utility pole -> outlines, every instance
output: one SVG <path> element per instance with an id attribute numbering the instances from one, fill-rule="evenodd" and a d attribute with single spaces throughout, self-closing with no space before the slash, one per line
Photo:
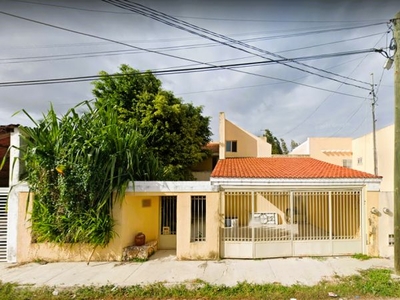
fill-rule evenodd
<path id="1" fill-rule="evenodd" d="M 394 215 L 393 213 L 394 221 L 394 268 L 396 274 L 400 275 L 400 73 L 400 53 L 399 49 L 400 41 L 400 10 L 391 21 L 394 26 L 394 38 L 396 47 L 394 55 L 394 62 L 395 66 L 394 73 L 394 87 L 395 119 L 394 123 L 395 127 L 394 148 Z"/>
<path id="2" fill-rule="evenodd" d="M 378 176 L 378 169 L 377 154 L 376 135 L 376 121 L 375 114 L 376 100 L 376 96 L 374 86 L 374 77 L 373 73 L 371 74 L 372 80 L 372 92 L 371 90 L 372 98 L 372 104 L 371 102 L 372 108 L 372 118 L 373 132 L 372 130 L 373 136 L 373 150 L 374 168 L 374 175 L 377 176 Z"/>

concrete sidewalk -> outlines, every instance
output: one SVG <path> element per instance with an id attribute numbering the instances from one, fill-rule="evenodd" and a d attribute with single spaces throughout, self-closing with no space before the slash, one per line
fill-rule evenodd
<path id="1" fill-rule="evenodd" d="M 160 250 L 149 261 L 141 263 L 133 262 L 126 263 L 112 262 L 91 262 L 88 266 L 85 262 L 53 263 L 42 264 L 32 263 L 20 265 L 16 264 L 0 263 L 0 280 L 4 282 L 13 282 L 21 284 L 25 284 L 67 287 L 78 285 L 116 285 L 120 286 L 139 285 L 145 285 L 158 282 L 169 284 L 189 283 L 198 279 L 214 284 L 232 286 L 245 281 L 252 283 L 280 283 L 284 285 L 302 284 L 313 285 L 324 279 L 329 280 L 336 275 L 340 276 L 358 274 L 359 270 L 371 268 L 386 268 L 393 269 L 393 259 L 378 258 L 362 261 L 348 257 L 326 258 L 283 258 L 259 260 L 241 260 L 225 259 L 218 261 L 177 261 L 174 252 Z"/>

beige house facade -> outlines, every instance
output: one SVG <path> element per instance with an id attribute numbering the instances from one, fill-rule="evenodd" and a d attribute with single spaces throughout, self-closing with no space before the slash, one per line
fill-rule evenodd
<path id="1" fill-rule="evenodd" d="M 352 138 L 321 137 L 311 137 L 290 152 L 289 155 L 303 155 L 340 166 L 348 167 L 352 167 Z"/>
<path id="2" fill-rule="evenodd" d="M 271 145 L 267 142 L 265 137 L 258 137 L 255 135 L 250 133 L 225 118 L 225 113 L 221 112 L 219 116 L 219 133 L 220 137 L 219 146 L 219 159 L 222 159 L 236 157 L 271 157 Z"/>
<path id="3" fill-rule="evenodd" d="M 384 256 L 389 251 L 384 246 L 387 234 L 381 227 L 383 223 L 380 187 L 381 178 L 362 171 L 354 170 L 309 157 L 271 157 L 271 146 L 262 139 L 251 134 L 225 119 L 223 112 L 220 116 L 220 140 L 218 146 L 219 159 L 208 181 L 174 182 L 137 182 L 128 188 L 124 199 L 121 203 L 114 206 L 115 231 L 116 235 L 110 244 L 103 248 L 86 245 L 65 245 L 59 246 L 49 243 L 34 243 L 31 238 L 29 212 L 26 208 L 29 187 L 20 182 L 9 195 L 7 262 L 23 262 L 36 260 L 57 261 L 86 261 L 91 255 L 91 260 L 102 261 L 121 261 L 125 248 L 134 245 L 134 238 L 140 231 L 145 234 L 147 242 L 156 242 L 157 248 L 175 250 L 178 259 L 189 260 L 227 258 L 246 258 L 250 259 L 274 257 L 350 255 L 356 253 Z M 331 159 L 335 150 L 342 150 L 341 159 L 348 156 L 345 141 L 342 146 L 312 147 Z"/>
<path id="4" fill-rule="evenodd" d="M 136 182 L 135 187 L 131 186 L 126 192 L 125 197 L 121 203 L 114 206 L 113 215 L 116 221 L 115 230 L 115 238 L 104 248 L 83 244 L 69 245 L 57 245 L 50 243 L 40 243 L 32 242 L 29 217 L 30 209 L 26 210 L 28 194 L 28 186 L 21 184 L 11 195 L 12 201 L 17 201 L 16 206 L 12 210 L 17 213 L 10 227 L 10 234 L 17 236 L 15 245 L 11 245 L 8 257 L 8 262 L 24 262 L 37 260 L 52 261 L 87 261 L 90 256 L 92 261 L 121 261 L 124 248 L 135 245 L 135 236 L 140 232 L 145 234 L 146 242 L 157 242 L 157 249 L 176 250 L 177 259 L 218 259 L 219 253 L 218 227 L 219 221 L 218 207 L 220 194 L 209 182 Z M 201 211 L 194 210 L 201 205 Z"/>
<path id="5" fill-rule="evenodd" d="M 379 251 L 380 255 L 389 257 L 394 255 L 394 221 L 393 217 L 394 205 L 394 124 L 388 126 L 376 131 L 377 166 L 378 173 L 382 178 L 381 188 L 379 198 L 379 206 L 376 207 L 379 215 L 379 222 L 376 229 L 379 233 L 381 237 L 380 249 Z M 374 172 L 373 135 L 370 133 L 352 140 L 353 158 L 353 168 L 362 171 L 372 173 Z"/>
<path id="6" fill-rule="evenodd" d="M 390 257 L 394 255 L 393 239 L 394 225 L 393 215 L 394 205 L 394 128 L 394 124 L 388 126 L 376 131 L 377 168 L 378 174 L 382 179 L 379 194 L 379 199 L 373 208 L 375 224 L 373 230 L 377 231 L 380 237 L 378 249 L 379 255 L 386 257 Z M 374 156 L 373 135 L 372 132 L 357 138 L 308 138 L 306 142 L 300 145 L 289 154 L 292 155 L 304 155 L 339 165 L 353 168 L 353 169 L 373 174 L 374 172 Z"/>

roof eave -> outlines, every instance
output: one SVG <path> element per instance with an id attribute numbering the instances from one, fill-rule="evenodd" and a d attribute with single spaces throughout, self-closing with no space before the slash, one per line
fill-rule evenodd
<path id="1" fill-rule="evenodd" d="M 268 186 L 281 187 L 295 187 L 299 188 L 304 187 L 304 188 L 317 187 L 340 187 L 338 186 L 347 187 L 361 187 L 366 186 L 368 191 L 379 191 L 380 189 L 381 178 L 238 178 L 216 177 L 211 177 L 210 180 L 213 185 L 217 185 L 223 188 L 234 188 L 253 187 L 251 188 Z"/>

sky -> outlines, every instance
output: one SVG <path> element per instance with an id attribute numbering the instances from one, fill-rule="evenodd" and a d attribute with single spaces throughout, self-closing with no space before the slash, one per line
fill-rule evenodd
<path id="1" fill-rule="evenodd" d="M 203 107 L 203 115 L 211 117 L 212 140 L 218 140 L 218 112 L 225 112 L 226 118 L 246 130 L 259 136 L 267 129 L 290 144 L 291 139 L 301 144 L 309 137 L 358 137 L 372 131 L 371 103 L 373 85 L 376 96 L 376 125 L 378 129 L 392 124 L 394 119 L 394 71 L 383 68 L 388 56 L 394 55 L 389 48 L 393 36 L 390 21 L 400 9 L 399 1 L 253 1 L 234 1 L 136 0 L 83 1 L 45 0 L 20 1 L 0 0 L 0 98 L 1 104 L 0 125 L 19 124 L 30 126 L 34 125 L 21 110 L 26 110 L 33 119 L 39 120 L 51 106 L 61 115 L 81 101 L 93 99 L 92 91 L 93 85 L 89 81 L 49 84 L 15 85 L 8 82 L 18 82 L 98 75 L 101 70 L 111 73 L 117 72 L 121 64 L 127 64 L 136 69 L 157 71 L 258 62 L 269 62 L 261 65 L 249 65 L 239 68 L 219 67 L 209 71 L 162 75 L 156 75 L 162 81 L 164 89 L 169 90 L 186 102 Z M 135 2 L 197 27 L 190 32 L 176 27 L 177 21 L 173 21 L 171 26 L 129 10 Z M 375 52 L 370 49 L 381 49 L 386 52 Z M 123 4 L 124 8 L 108 3 Z"/>

